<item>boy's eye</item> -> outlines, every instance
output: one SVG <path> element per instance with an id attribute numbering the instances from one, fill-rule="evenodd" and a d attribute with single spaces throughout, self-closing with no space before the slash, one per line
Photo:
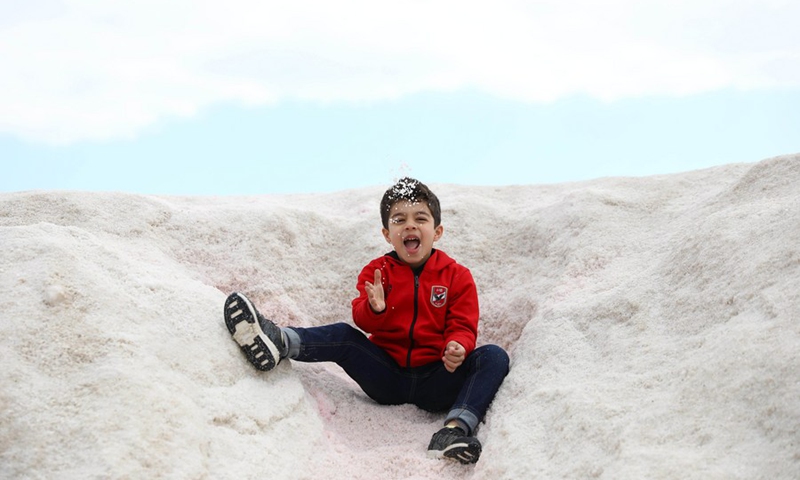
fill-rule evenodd
<path id="1" fill-rule="evenodd" d="M 397 217 L 395 217 L 391 219 L 391 223 L 395 224 L 399 224 L 403 223 L 403 218 Z"/>

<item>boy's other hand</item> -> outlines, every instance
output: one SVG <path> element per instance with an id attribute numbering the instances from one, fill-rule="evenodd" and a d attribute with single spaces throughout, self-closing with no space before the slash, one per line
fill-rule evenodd
<path id="1" fill-rule="evenodd" d="M 465 358 L 465 348 L 459 342 L 451 341 L 446 345 L 445 353 L 442 359 L 448 372 L 452 373 L 462 364 Z"/>
<path id="2" fill-rule="evenodd" d="M 374 278 L 374 283 L 369 282 L 365 282 L 365 288 L 371 308 L 374 312 L 379 313 L 383 312 L 386 307 L 384 296 L 384 291 L 381 280 L 381 270 L 376 268 Z"/>

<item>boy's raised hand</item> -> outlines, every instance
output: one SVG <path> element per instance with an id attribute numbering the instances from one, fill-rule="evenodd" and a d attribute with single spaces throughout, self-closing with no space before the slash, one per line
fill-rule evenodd
<path id="1" fill-rule="evenodd" d="M 447 345 L 442 359 L 448 372 L 453 373 L 464 361 L 466 352 L 464 347 L 456 341 L 450 341 Z"/>
<path id="2" fill-rule="evenodd" d="M 370 281 L 365 282 L 365 288 L 371 308 L 374 312 L 379 313 L 383 312 L 386 307 L 384 295 L 384 291 L 381 280 L 381 270 L 376 268 L 374 276 L 374 283 L 368 282 Z"/>

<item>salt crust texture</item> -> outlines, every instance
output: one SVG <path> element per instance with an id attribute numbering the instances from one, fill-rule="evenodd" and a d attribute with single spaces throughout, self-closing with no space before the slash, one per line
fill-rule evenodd
<path id="1" fill-rule="evenodd" d="M 245 361 L 222 323 L 222 304 L 229 291 L 245 291 L 262 311 L 281 325 L 311 326 L 349 320 L 356 276 L 364 264 L 390 248 L 381 237 L 378 204 L 385 187 L 326 194 L 234 197 L 164 197 L 109 193 L 39 191 L 0 194 L 0 478 L 350 479 L 519 479 L 523 478 L 692 479 L 789 479 L 800 475 L 800 155 L 666 176 L 606 179 L 548 186 L 475 187 L 430 185 L 442 201 L 445 236 L 437 245 L 472 270 L 480 290 L 482 310 L 480 343 L 497 343 L 510 351 L 513 367 L 478 434 L 486 448 L 477 466 L 426 459 L 426 443 L 444 418 L 409 406 L 386 407 L 373 404 L 335 365 L 284 363 L 270 373 L 258 373 Z"/>

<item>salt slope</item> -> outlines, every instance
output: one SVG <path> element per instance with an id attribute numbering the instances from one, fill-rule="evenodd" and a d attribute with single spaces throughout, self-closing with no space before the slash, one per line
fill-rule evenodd
<path id="1" fill-rule="evenodd" d="M 426 443 L 443 418 L 406 406 L 374 406 L 335 366 L 284 363 L 268 374 L 257 373 L 243 360 L 220 320 L 223 299 L 230 290 L 247 291 L 263 311 L 283 324 L 309 326 L 348 319 L 355 278 L 362 265 L 388 248 L 378 232 L 377 204 L 382 188 L 319 195 L 224 198 L 183 198 L 71 192 L 31 192 L 0 195 L 0 386 L 0 478 L 521 478 L 797 478 L 800 468 L 800 324 L 800 156 L 785 157 L 663 177 L 605 179 L 574 184 L 488 188 L 436 185 L 443 204 L 445 235 L 439 246 L 473 270 L 482 299 L 482 342 L 500 343 L 511 352 L 513 368 L 479 433 L 486 449 L 478 465 L 467 467 L 425 458 Z"/>

